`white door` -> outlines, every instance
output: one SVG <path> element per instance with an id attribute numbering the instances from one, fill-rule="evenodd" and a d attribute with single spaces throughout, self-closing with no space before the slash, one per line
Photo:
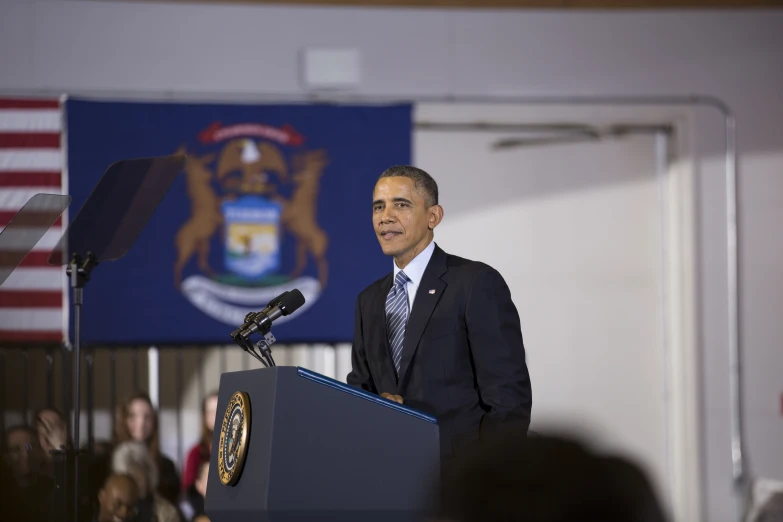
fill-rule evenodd
<path id="1" fill-rule="evenodd" d="M 491 147 L 500 138 L 510 136 L 476 131 L 451 132 L 419 130 L 415 138 L 415 164 L 431 173 L 438 183 L 446 217 L 436 231 L 436 241 L 446 252 L 485 262 L 499 270 L 509 285 L 521 320 L 533 391 L 533 431 L 567 430 L 578 434 L 592 446 L 630 456 L 647 470 L 668 510 L 672 484 L 667 392 L 669 385 L 665 323 L 662 219 L 664 215 L 656 163 L 656 136 L 638 135 L 587 142 L 543 145 L 497 150 Z"/>

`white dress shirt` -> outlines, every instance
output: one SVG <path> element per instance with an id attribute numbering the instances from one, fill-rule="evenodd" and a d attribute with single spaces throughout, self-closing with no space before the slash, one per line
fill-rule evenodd
<path id="1" fill-rule="evenodd" d="M 421 252 L 403 269 L 398 268 L 395 261 L 393 261 L 394 268 L 393 281 L 395 280 L 397 275 L 401 270 L 405 272 L 409 280 L 406 286 L 409 308 L 409 312 L 412 310 L 417 290 L 420 284 L 425 270 L 433 254 L 435 246 L 435 242 L 431 241 L 425 249 Z"/>

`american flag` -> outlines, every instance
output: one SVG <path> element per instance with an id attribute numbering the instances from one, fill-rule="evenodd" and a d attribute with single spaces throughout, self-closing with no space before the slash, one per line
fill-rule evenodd
<path id="1" fill-rule="evenodd" d="M 61 146 L 62 119 L 60 102 L 56 100 L 41 100 L 0 98 L 0 229 L 4 228 L 31 197 L 37 193 L 64 194 L 63 156 Z M 63 268 L 47 265 L 47 259 L 62 233 L 62 219 L 58 219 L 54 226 L 47 230 L 34 249 L 0 287 L 0 342 L 38 343 L 64 341 L 66 330 L 66 281 Z"/>

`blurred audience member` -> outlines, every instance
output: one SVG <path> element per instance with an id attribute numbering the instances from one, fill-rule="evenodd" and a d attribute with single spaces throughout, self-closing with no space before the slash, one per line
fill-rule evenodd
<path id="1" fill-rule="evenodd" d="M 34 418 L 39 443 L 43 451 L 41 472 L 49 476 L 54 476 L 54 468 L 52 451 L 59 450 L 70 447 L 70 443 L 67 424 L 60 412 L 53 408 L 45 408 L 38 411 Z"/>
<path id="2" fill-rule="evenodd" d="M 773 495 L 765 502 L 754 522 L 783 522 L 783 492 L 780 492 Z"/>
<path id="3" fill-rule="evenodd" d="M 146 446 L 155 460 L 158 471 L 159 481 L 157 491 L 172 504 L 176 504 L 179 496 L 180 485 L 175 466 L 172 460 L 161 454 L 159 440 L 159 426 L 157 413 L 154 408 L 148 395 L 140 392 L 131 397 L 118 407 L 115 425 L 115 443 L 119 444 L 129 441 L 141 442 Z"/>
<path id="4" fill-rule="evenodd" d="M 111 474 L 98 494 L 99 506 L 98 514 L 95 520 L 98 522 L 130 522 L 136 520 L 137 510 L 137 505 L 139 501 L 139 491 L 134 479 L 130 475 L 122 474 Z"/>
<path id="5" fill-rule="evenodd" d="M 147 446 L 141 442 L 129 441 L 118 445 L 114 452 L 112 460 L 112 469 L 114 473 L 126 474 L 131 476 L 134 480 L 138 489 L 139 500 L 138 517 L 139 522 L 178 522 L 180 518 L 179 513 L 174 505 L 158 493 L 158 482 L 159 478 L 157 464 Z"/>
<path id="6" fill-rule="evenodd" d="M 505 434 L 485 440 L 458 457 L 444 470 L 439 520 L 457 522 L 582 522 L 586 521 L 619 522 L 662 522 L 665 518 L 650 483 L 642 471 L 632 464 L 619 458 L 605 458 L 591 453 L 575 441 L 541 436 L 528 438 L 515 434 Z"/>
<path id="7" fill-rule="evenodd" d="M 184 492 L 190 493 L 193 485 L 196 480 L 198 471 L 203 462 L 208 462 L 210 457 L 213 433 L 216 420 L 216 415 L 218 396 L 217 390 L 206 396 L 202 402 L 202 420 L 201 437 L 198 443 L 190 449 L 187 456 L 182 476 L 182 486 Z"/>
<path id="8" fill-rule="evenodd" d="M 24 426 L 10 427 L 6 432 L 5 437 L 4 458 L 10 471 L 10 477 L 6 476 L 3 481 L 8 483 L 13 492 L 12 505 L 8 510 L 14 512 L 16 516 L 15 520 L 47 520 L 54 480 L 40 473 L 42 457 L 42 452 L 37 435 L 31 428 Z"/>
<path id="9" fill-rule="evenodd" d="M 186 520 L 194 522 L 201 519 L 200 517 L 205 517 L 204 504 L 205 499 L 210 466 L 209 460 L 201 463 L 198 474 L 192 488 L 193 494 L 189 493 L 181 505 L 181 510 Z"/>

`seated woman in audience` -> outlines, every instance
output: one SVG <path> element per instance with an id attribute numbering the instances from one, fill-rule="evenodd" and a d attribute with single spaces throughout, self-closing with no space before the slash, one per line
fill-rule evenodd
<path id="1" fill-rule="evenodd" d="M 130 441 L 136 441 L 144 444 L 155 460 L 159 478 L 158 482 L 157 491 L 172 504 L 176 504 L 179 496 L 179 480 L 173 461 L 162 454 L 160 450 L 159 437 L 159 426 L 157 413 L 154 408 L 148 395 L 140 392 L 130 397 L 118 407 L 115 424 L 115 445 Z"/>
<path id="2" fill-rule="evenodd" d="M 205 397 L 202 403 L 202 430 L 201 437 L 198 443 L 190 449 L 187 456 L 182 476 L 182 488 L 189 496 L 196 493 L 192 488 L 197 478 L 197 474 L 200 467 L 203 462 L 208 462 L 210 458 L 212 441 L 216 417 L 216 413 L 218 397 L 217 391 L 214 391 Z"/>
<path id="3" fill-rule="evenodd" d="M 173 504 L 168 501 L 157 492 L 159 475 L 157 465 L 147 446 L 141 442 L 129 441 L 118 445 L 114 452 L 112 460 L 112 469 L 115 474 L 127 474 L 133 478 L 138 490 L 138 497 L 140 501 L 137 509 L 139 522 L 180 522 L 179 513 Z"/>
<path id="4" fill-rule="evenodd" d="M 35 417 L 35 428 L 38 436 L 38 440 L 43 452 L 42 455 L 41 472 L 48 476 L 54 476 L 54 470 L 52 451 L 70 447 L 70 441 L 67 424 L 60 412 L 53 408 L 45 408 L 38 411 Z"/>

